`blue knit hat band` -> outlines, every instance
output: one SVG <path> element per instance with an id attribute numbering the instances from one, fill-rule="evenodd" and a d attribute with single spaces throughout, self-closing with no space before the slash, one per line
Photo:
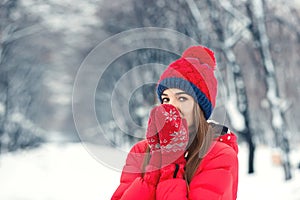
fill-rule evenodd
<path id="1" fill-rule="evenodd" d="M 158 84 L 157 89 L 157 94 L 160 101 L 162 104 L 161 94 L 162 96 L 163 91 L 169 88 L 176 88 L 180 89 L 184 91 L 195 99 L 204 113 L 206 119 L 208 119 L 210 116 L 212 112 L 213 108 L 211 103 L 202 91 L 201 91 L 192 83 L 184 79 L 176 77 L 171 77 L 169 78 L 164 79 Z"/>

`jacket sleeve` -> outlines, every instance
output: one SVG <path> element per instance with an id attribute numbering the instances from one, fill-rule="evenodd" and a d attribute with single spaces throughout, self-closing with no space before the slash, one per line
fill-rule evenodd
<path id="1" fill-rule="evenodd" d="M 159 183 L 157 187 L 157 195 L 156 193 L 157 200 L 167 200 L 171 199 L 186 200 L 186 199 L 193 200 L 234 200 L 236 199 L 238 172 L 238 164 L 237 153 L 230 147 L 221 149 L 215 153 L 211 153 L 206 156 L 202 161 L 188 188 L 186 185 L 185 180 L 176 178 L 167 180 Z"/>
<path id="2" fill-rule="evenodd" d="M 152 180 L 157 175 L 156 171 L 145 173 L 144 177 L 142 177 L 141 168 L 144 160 L 145 146 L 143 144 L 143 148 L 139 145 L 135 145 L 128 154 L 125 165 L 122 172 L 120 180 L 120 184 L 116 190 L 110 200 L 114 200 L 149 199 L 155 199 L 155 195 L 156 187 Z"/>

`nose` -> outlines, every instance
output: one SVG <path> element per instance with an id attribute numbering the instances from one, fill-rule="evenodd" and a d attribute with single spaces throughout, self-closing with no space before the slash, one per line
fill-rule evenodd
<path id="1" fill-rule="evenodd" d="M 177 108 L 180 113 L 181 113 L 181 107 L 179 101 L 178 103 L 178 99 L 177 101 L 175 97 L 174 99 L 170 99 L 169 104 L 170 104 Z"/>

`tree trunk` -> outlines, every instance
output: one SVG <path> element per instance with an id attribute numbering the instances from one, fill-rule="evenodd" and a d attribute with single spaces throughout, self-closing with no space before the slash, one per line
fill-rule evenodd
<path id="1" fill-rule="evenodd" d="M 281 108 L 278 88 L 278 84 L 275 76 L 276 74 L 269 47 L 269 41 L 265 24 L 264 9 L 264 5 L 262 0 L 249 0 L 247 6 L 247 10 L 249 15 L 252 20 L 252 25 L 251 31 L 254 38 L 259 44 L 259 51 L 262 61 L 263 66 L 266 74 L 265 82 L 267 87 L 266 97 L 269 103 L 271 111 L 271 124 L 275 134 L 275 143 L 282 151 L 282 163 L 286 180 L 292 179 L 289 155 L 289 143 L 287 135 L 286 124 L 284 117 L 284 114 Z"/>
<path id="2" fill-rule="evenodd" d="M 247 97 L 245 85 L 243 77 L 241 72 L 240 67 L 236 62 L 236 60 L 232 50 L 230 49 L 224 49 L 223 53 L 224 53 L 226 57 L 228 62 L 228 67 L 232 70 L 227 70 L 229 73 L 229 77 L 233 79 L 228 81 L 229 94 L 229 98 L 230 98 L 228 103 L 232 105 L 227 105 L 228 113 L 231 123 L 236 130 L 244 137 L 248 145 L 248 174 L 254 173 L 254 164 L 255 146 L 252 135 L 250 127 L 249 118 L 248 97 Z M 234 107 L 235 111 L 231 113 Z"/>
<path id="3" fill-rule="evenodd" d="M 219 16 L 215 13 L 220 13 L 216 5 L 212 2 L 208 0 L 207 3 L 209 5 L 211 12 L 210 17 L 211 23 L 214 24 L 215 30 L 217 34 L 218 39 L 221 43 L 221 52 L 225 55 L 227 62 L 226 61 L 228 76 L 230 80 L 227 82 L 228 86 L 228 94 L 229 98 L 226 104 L 226 107 L 231 124 L 236 131 L 242 136 L 244 137 L 248 145 L 248 174 L 254 173 L 254 163 L 255 145 L 253 141 L 250 125 L 249 121 L 250 121 L 248 105 L 248 99 L 247 95 L 243 76 L 240 67 L 237 63 L 235 55 L 232 49 L 237 42 L 242 38 L 243 33 L 247 28 L 249 21 L 246 16 L 241 13 L 229 3 L 224 2 L 220 4 L 222 8 L 227 11 L 227 14 L 233 16 L 234 20 L 237 20 L 241 25 L 238 31 L 232 31 L 225 25 L 222 22 L 224 16 Z M 234 34 L 230 33 L 234 32 Z"/>

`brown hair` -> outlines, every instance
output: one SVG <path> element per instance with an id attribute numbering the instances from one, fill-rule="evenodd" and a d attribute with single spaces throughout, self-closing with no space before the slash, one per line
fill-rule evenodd
<path id="1" fill-rule="evenodd" d="M 195 104 L 194 109 L 194 131 L 194 135 L 190 135 L 190 139 L 191 143 L 187 150 L 188 152 L 187 162 L 185 168 L 185 178 L 188 184 L 191 182 L 193 176 L 198 168 L 199 165 L 202 159 L 208 150 L 210 146 L 213 137 L 212 133 L 208 131 L 209 129 L 209 124 L 205 118 L 204 114 L 200 108 L 198 104 Z"/>

